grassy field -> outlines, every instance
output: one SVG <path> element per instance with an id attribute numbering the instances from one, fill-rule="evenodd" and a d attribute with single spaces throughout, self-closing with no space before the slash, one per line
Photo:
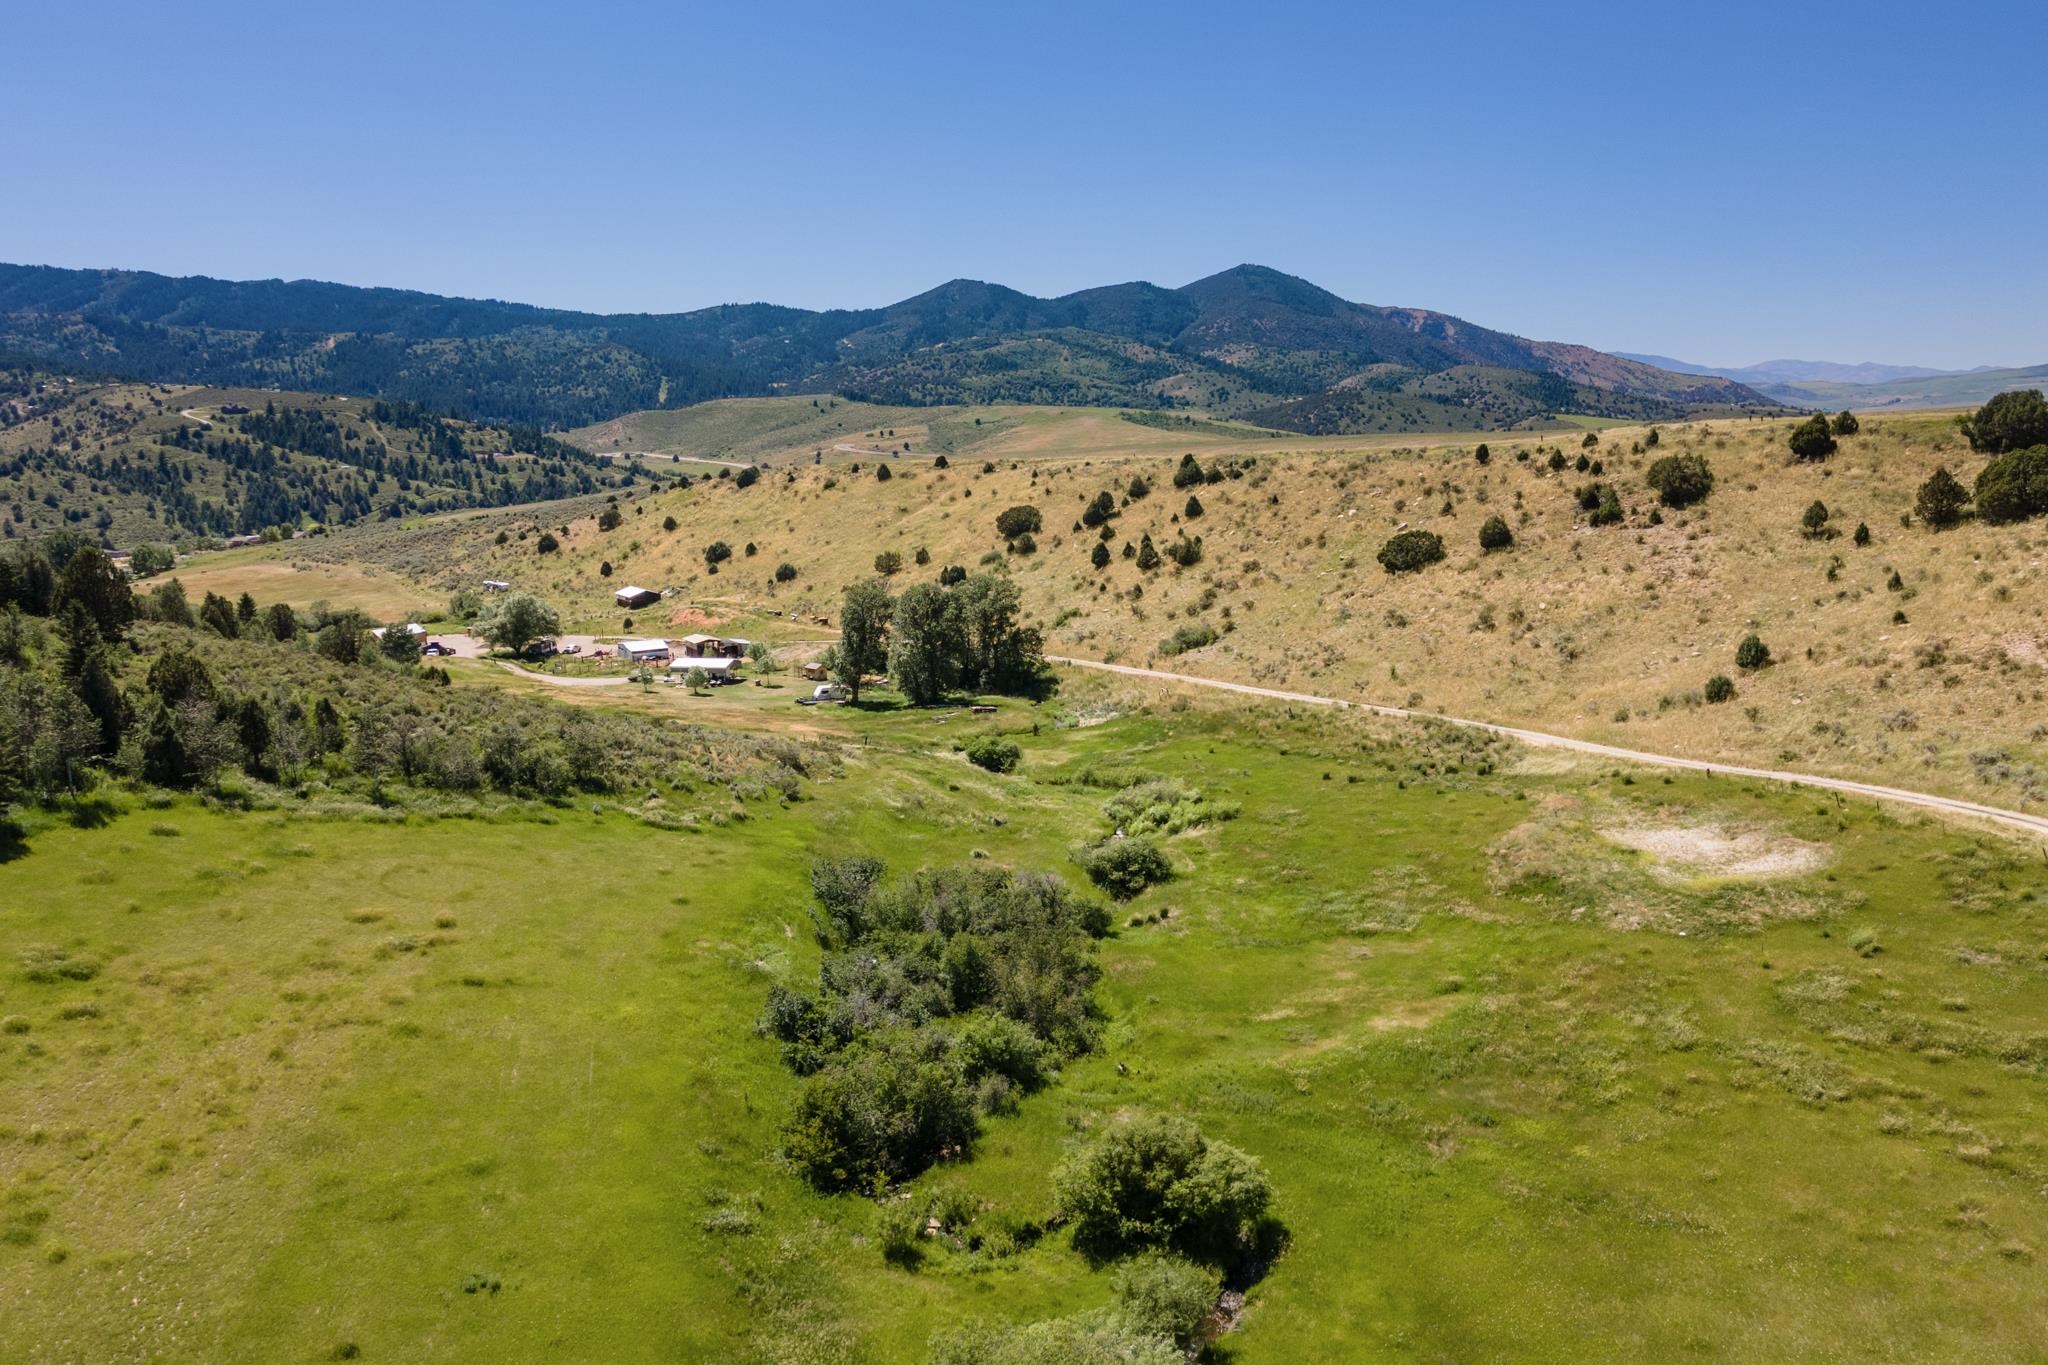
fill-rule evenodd
<path id="1" fill-rule="evenodd" d="M 624 631 L 609 595 L 623 581 L 672 591 L 659 613 L 642 613 L 633 628 L 718 629 L 776 641 L 817 640 L 844 584 L 871 571 L 880 550 L 904 556 L 903 582 L 1003 553 L 992 523 L 1002 507 L 1028 502 L 1045 512 L 1036 553 L 1006 559 L 1053 651 L 1143 664 L 1180 625 L 1208 624 L 1221 640 L 1170 660 L 1183 671 L 1541 728 L 1634 748 L 1834 774 L 2036 808 L 2048 797 L 2048 528 L 1967 524 L 1942 534 L 1901 524 L 1920 482 L 1941 464 L 1969 483 L 1980 466 L 1944 415 L 1874 417 L 1824 466 L 1788 464 L 1781 421 L 1663 427 L 1657 448 L 1640 450 L 1647 428 L 1607 427 L 1591 449 L 1567 439 L 1565 453 L 1602 461 L 1602 473 L 1547 470 L 1546 438 L 1491 437 L 1491 464 L 1476 464 L 1473 440 L 1390 447 L 1335 442 L 1290 450 L 1140 427 L 1114 415 L 1045 412 L 990 439 L 1016 459 L 895 460 L 889 482 L 847 467 L 774 471 L 747 491 L 716 479 L 632 501 L 623 527 L 599 533 L 593 503 L 380 525 L 269 552 L 292 563 L 376 568 L 436 598 L 485 576 L 507 578 L 557 601 L 577 630 Z M 1093 533 L 1071 529 L 1084 503 L 1102 489 L 1123 492 L 1136 474 L 1155 489 L 1116 517 L 1113 551 L 1148 534 L 1162 551 L 1184 531 L 1205 540 L 1200 564 L 1145 573 L 1123 558 L 1092 568 Z M 1686 451 L 1706 457 L 1718 480 L 1707 503 L 1649 522 L 1655 503 L 1643 479 L 1654 457 Z M 1403 526 L 1441 533 L 1449 559 L 1421 574 L 1389 577 L 1373 559 L 1384 539 Z M 1249 477 L 1196 488 L 1204 515 L 1185 518 L 1187 492 L 1169 484 L 1179 453 L 1193 446 L 1205 461 L 1252 459 Z M 1615 484 L 1628 514 L 1622 526 L 1591 527 L 1573 492 L 1592 480 Z M 1771 647 L 1774 665 L 1751 675 L 1734 668 L 1736 643 L 1754 631 Z M 1481 556 L 1478 526 L 1496 512 L 1513 526 L 1514 549 Z M 1731 705 L 1701 705 L 1701 688 L 1717 672 L 1737 681 Z M 1830 537 L 1807 537 L 1800 515 L 1816 499 L 1831 509 Z M 701 557 L 714 539 L 736 552 L 713 576 Z M 531 549 L 543 525 L 563 542 L 550 557 Z M 784 561 L 799 571 L 793 583 L 772 578 Z"/>
<path id="2" fill-rule="evenodd" d="M 1028 1320 L 1101 1303 L 1108 1283 L 1056 1235 L 1013 1257 L 932 1249 L 913 1270 L 883 1261 L 868 1200 L 811 1195 L 773 1156 L 795 1084 L 751 1025 L 769 981 L 812 970 L 803 868 L 815 852 L 876 851 L 902 869 L 970 857 L 1066 870 L 1066 848 L 1101 831 L 1100 790 L 1062 780 L 1104 762 L 1182 778 L 1242 807 L 1241 817 L 1169 841 L 1178 876 L 1126 906 L 1104 951 L 1105 1046 L 988 1130 L 973 1159 L 929 1173 L 1000 1213 L 1044 1215 L 1050 1165 L 1114 1114 L 1179 1112 L 1267 1163 L 1291 1240 L 1216 1360 L 2028 1360 L 2048 1327 L 2043 1086 L 2048 917 L 2038 849 L 1832 800 L 1727 782 L 1524 763 L 1513 750 L 1413 726 L 1168 695 L 1073 677 L 1061 701 L 980 721 L 950 713 L 841 710 L 842 767 L 738 818 L 685 833 L 643 824 L 633 795 L 475 819 L 222 810 L 128 798 L 98 829 L 44 820 L 0 883 L 0 1359 L 918 1360 L 933 1329 L 976 1316 Z M 1012 730 L 1027 755 L 1017 777 L 982 775 L 950 751 L 971 725 Z"/>
<path id="3" fill-rule="evenodd" d="M 264 603 L 285 602 L 304 610 L 320 600 L 359 608 L 380 621 L 406 619 L 445 607 L 445 598 L 372 565 L 322 563 L 281 559 L 273 547 L 249 547 L 204 555 L 176 573 L 193 601 L 210 591 L 236 601 L 245 592 Z"/>
<path id="4" fill-rule="evenodd" d="M 1105 458 L 1178 455 L 1188 449 L 1234 453 L 1391 450 L 1442 438 L 1400 434 L 1314 437 L 1206 419 L 1180 425 L 1169 414 L 1142 412 L 1131 422 L 1117 408 L 1008 405 L 895 407 L 831 398 L 728 399 L 683 409 L 640 412 L 565 434 L 564 439 L 591 451 L 634 451 L 760 463 L 773 467 L 868 462 L 884 454 L 914 465 L 942 453 L 949 458 L 1001 461 L 1066 457 L 1081 452 Z M 1568 418 L 1570 423 L 1605 424 L 1602 418 Z M 646 462 L 657 473 L 670 468 L 662 459 Z"/>

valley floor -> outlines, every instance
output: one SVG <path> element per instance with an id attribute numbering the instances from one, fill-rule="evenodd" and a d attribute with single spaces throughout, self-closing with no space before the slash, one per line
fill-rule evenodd
<path id="1" fill-rule="evenodd" d="M 1104 766 L 1181 778 L 1243 813 L 1168 840 L 1176 877 L 1121 907 L 1103 954 L 1104 1043 L 918 1187 L 956 1186 L 989 1218 L 1046 1216 L 1051 1165 L 1117 1114 L 1180 1113 L 1265 1162 L 1290 1239 L 1213 1360 L 2027 1360 L 2048 1329 L 2045 1125 L 2048 924 L 2038 846 L 1811 790 L 1578 761 L 1438 726 L 1074 677 L 1057 703 L 1002 706 L 994 720 L 886 708 L 836 711 L 839 767 L 690 829 L 660 828 L 634 794 L 436 818 L 433 806 L 313 812 L 281 793 L 240 811 L 120 794 L 100 828 L 43 818 L 0 879 L 0 1359 L 919 1360 L 942 1325 L 1051 1317 L 1103 1303 L 1108 1283 L 1057 1233 L 1015 1254 L 930 1248 L 908 1269 L 882 1257 L 870 1200 L 814 1195 L 775 1156 L 796 1083 L 753 1026 L 769 983 L 814 971 L 804 870 L 816 853 L 876 852 L 900 870 L 977 857 L 1077 877 L 1066 850 L 1101 833 Z M 1014 777 L 973 770 L 952 750 L 976 724 L 1009 732 L 1025 753 Z M 456 686 L 527 685 L 468 663 Z"/>

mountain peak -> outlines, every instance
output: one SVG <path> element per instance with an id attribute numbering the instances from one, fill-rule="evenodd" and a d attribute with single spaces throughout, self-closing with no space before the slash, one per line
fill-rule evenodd
<path id="1" fill-rule="evenodd" d="M 1244 263 L 1183 286 L 1180 292 L 1193 298 L 1205 308 L 1253 304 L 1270 304 L 1326 315 L 1347 304 L 1340 297 L 1305 280 L 1262 265 Z"/>

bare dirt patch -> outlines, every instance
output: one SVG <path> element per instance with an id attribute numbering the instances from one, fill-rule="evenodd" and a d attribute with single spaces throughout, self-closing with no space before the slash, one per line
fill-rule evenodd
<path id="1" fill-rule="evenodd" d="M 705 628 L 722 624 L 722 618 L 715 617 L 695 607 L 683 606 L 668 613 L 667 620 L 670 625 L 682 627 Z"/>
<path id="2" fill-rule="evenodd" d="M 2001 637 L 2001 646 L 2008 657 L 2018 664 L 2048 667 L 2048 658 L 2044 658 L 2041 643 L 2032 636 L 2021 632 L 2012 632 Z"/>
<path id="3" fill-rule="evenodd" d="M 1651 873 L 1663 880 L 1687 880 L 1701 878 L 1771 879 L 1801 875 L 1825 866 L 1832 854 L 1825 846 L 1759 830 L 1729 830 L 1708 825 L 1672 825 L 1605 826 L 1597 831 L 1606 839 L 1649 856 Z"/>

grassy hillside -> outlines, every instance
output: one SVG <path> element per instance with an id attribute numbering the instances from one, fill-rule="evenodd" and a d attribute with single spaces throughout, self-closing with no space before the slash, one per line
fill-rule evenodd
<path id="1" fill-rule="evenodd" d="M 147 540 L 178 543 L 416 513 L 559 498 L 623 483 L 628 475 L 530 428 L 493 427 L 446 419 L 403 404 L 267 390 L 224 390 L 76 379 L 27 368 L 0 369 L 0 535 L 29 538 L 58 529 L 81 530 L 108 547 L 130 548 Z"/>
<path id="2" fill-rule="evenodd" d="M 877 429 L 903 428 L 907 439 L 913 432 L 929 446 L 929 424 L 943 421 L 951 409 L 877 405 L 830 396 L 719 400 L 671 410 L 644 410 L 564 433 L 563 440 L 593 451 L 678 453 L 712 459 L 746 462 L 799 459 L 821 451 L 831 458 L 838 443 L 878 447 Z"/>
<path id="3" fill-rule="evenodd" d="M 1657 448 L 1636 453 L 1646 428 L 1606 426 L 1592 449 L 1543 437 L 1491 438 L 1492 463 L 1477 465 L 1472 445 L 1278 444 L 1211 439 L 1202 459 L 1253 462 L 1245 477 L 1195 489 L 1205 515 L 1190 522 L 1171 475 L 1192 439 L 1115 420 L 1047 422 L 1028 451 L 1025 426 L 993 437 L 994 471 L 966 457 L 942 471 L 914 454 L 893 460 L 889 482 L 863 466 L 777 468 L 749 490 L 719 479 L 633 501 L 619 530 L 598 532 L 592 514 L 506 513 L 363 530 L 277 556 L 285 563 L 376 566 L 436 596 L 484 576 L 507 577 L 557 599 L 586 627 L 620 629 L 609 591 L 623 580 L 676 591 L 666 609 L 695 621 L 752 608 L 831 615 L 840 589 L 890 549 L 904 555 L 903 583 L 1003 553 L 993 518 L 1009 504 L 1039 505 L 1046 521 L 1035 553 L 1007 558 L 1052 651 L 1143 663 L 1180 627 L 1208 625 L 1220 639 L 1173 658 L 1170 667 L 1232 679 L 1424 707 L 1641 748 L 1871 778 L 2013 804 L 2039 803 L 2047 767 L 2048 524 L 1902 527 L 1919 483 L 1944 463 L 1968 484 L 1980 466 L 1943 416 L 1871 419 L 1825 466 L 1788 464 L 1781 421 L 1663 427 Z M 1690 450 L 1709 460 L 1717 485 L 1706 503 L 1649 521 L 1656 504 L 1643 479 L 1653 457 Z M 1107 570 L 1090 565 L 1095 532 L 1072 529 L 1086 502 L 1105 488 L 1121 493 L 1136 474 L 1155 490 L 1117 515 Z M 1440 532 L 1450 557 L 1420 574 L 1388 576 L 1374 560 L 1382 542 L 1402 527 Z M 1141 572 L 1119 552 L 1148 533 L 1162 553 L 1184 531 L 1204 537 L 1200 564 Z M 1626 513 L 1623 525 L 1594 527 L 1573 493 L 1590 482 L 1613 483 Z M 1774 664 L 1752 675 L 1734 667 L 1737 642 L 1754 631 L 1770 646 Z M 1479 525 L 1496 512 L 1513 526 L 1515 548 L 1481 556 Z M 1603 473 L 1549 472 L 1546 451 L 1602 459 Z M 1831 509 L 1833 539 L 1807 538 L 1801 514 L 1816 499 Z M 1702 705 L 1700 689 L 1717 673 L 1737 682 L 1732 704 Z M 736 556 L 712 576 L 701 553 L 718 539 Z M 536 556 L 534 529 L 556 526 L 561 552 Z M 1095 447 L 1093 433 L 1159 443 Z M 772 579 L 784 561 L 799 570 L 792 583 Z"/>
<path id="4" fill-rule="evenodd" d="M 0 1357 L 217 1361 L 446 1359 L 920 1361 L 934 1332 L 971 1321 L 1022 1322 L 1095 1309 L 1111 1288 L 1049 1217 L 1052 1167 L 1130 1113 L 1180 1114 L 1265 1164 L 1289 1238 L 1211 1360 L 2022 1359 L 2043 1331 L 2042 974 L 2032 969 L 2048 911 L 2016 847 L 1870 808 L 1706 779 L 1556 770 L 1414 726 L 1168 697 L 1071 678 L 1059 704 L 998 715 L 1026 752 L 1018 776 L 988 777 L 950 753 L 968 719 L 888 710 L 837 713 L 861 741 L 804 780 L 798 800 L 727 798 L 727 817 L 684 828 L 637 794 L 436 819 L 396 782 L 376 808 L 241 787 L 238 806 L 107 792 L 88 821 L 37 816 L 26 853 L 0 864 L 0 1283 Z M 1102 949 L 1102 1045 L 898 1197 L 948 1196 L 967 1232 L 885 1258 L 873 1200 L 815 1195 L 775 1155 L 798 1085 L 753 1025 L 770 983 L 815 974 L 804 867 L 812 854 L 875 851 L 900 869 L 974 859 L 1067 872 L 1065 848 L 1100 831 L 1105 790 L 1074 779 L 1110 765 L 1188 780 L 1243 812 L 1168 841 L 1176 877 L 1122 907 Z M 481 685 L 487 664 L 457 664 L 456 690 Z"/>

